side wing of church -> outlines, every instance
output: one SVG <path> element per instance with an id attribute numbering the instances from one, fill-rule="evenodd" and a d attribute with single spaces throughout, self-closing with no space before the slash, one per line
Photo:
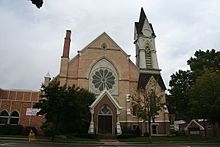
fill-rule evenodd
<path id="1" fill-rule="evenodd" d="M 96 99 L 90 107 L 91 117 L 90 126 L 88 132 L 92 134 L 116 134 L 120 135 L 123 131 L 134 130 L 140 128 L 142 133 L 147 132 L 146 128 L 148 122 L 145 122 L 133 114 L 130 100 L 130 96 L 139 95 L 140 89 L 148 89 L 151 85 L 152 81 L 156 81 L 156 94 L 161 97 L 161 102 L 166 103 L 165 94 L 166 89 L 159 70 L 155 45 L 155 34 L 152 25 L 148 21 L 143 9 L 141 10 L 139 22 L 135 22 L 134 42 L 136 47 L 136 65 L 130 60 L 130 56 L 126 54 L 108 34 L 104 33 L 99 36 L 78 53 L 73 59 L 69 59 L 69 55 L 71 38 L 71 31 L 67 30 L 64 43 L 63 54 L 61 58 L 60 71 L 56 78 L 60 81 L 61 84 L 74 85 L 87 89 L 97 95 Z M 168 111 L 166 107 L 164 107 L 156 118 L 152 125 L 152 131 L 153 135 L 167 135 L 169 132 L 169 124 Z"/>

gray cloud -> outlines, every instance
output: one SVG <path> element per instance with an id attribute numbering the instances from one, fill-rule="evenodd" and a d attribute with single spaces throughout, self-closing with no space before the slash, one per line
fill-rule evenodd
<path id="1" fill-rule="evenodd" d="M 73 1 L 71 0 L 45 0 L 43 7 L 39 10 L 27 0 L 21 0 L 17 1 L 11 0 L 0 0 L 0 17 L 1 21 L 0 34 L 0 88 L 17 88 L 38 90 L 43 80 L 44 75 L 49 71 L 53 77 L 59 72 L 60 58 L 62 53 L 63 41 L 66 29 L 72 29 L 71 57 L 75 56 L 78 50 L 80 50 L 88 44 L 99 35 L 103 32 L 107 32 L 127 53 L 132 55 L 131 58 L 135 62 L 135 51 L 133 43 L 133 37 L 134 21 L 138 21 L 141 6 L 143 6 L 149 20 L 153 25 L 157 36 L 156 41 L 157 51 L 159 63 L 164 80 L 167 86 L 170 79 L 170 75 L 180 69 L 188 69 L 186 62 L 193 54 L 196 50 L 201 49 L 205 50 L 214 48 L 219 51 L 220 42 L 218 41 L 220 32 L 220 13 L 218 9 L 220 1 L 216 0 L 180 0 L 176 1 L 170 0 L 147 0 L 143 1 L 125 0 L 114 0 L 110 1 L 96 0 Z"/>

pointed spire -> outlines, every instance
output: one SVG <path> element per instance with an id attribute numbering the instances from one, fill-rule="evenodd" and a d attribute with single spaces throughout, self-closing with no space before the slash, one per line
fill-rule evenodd
<path id="1" fill-rule="evenodd" d="M 143 6 L 141 9 L 139 20 L 139 22 L 135 22 L 135 27 L 138 35 L 139 34 L 143 34 L 142 30 L 143 32 L 144 23 L 147 23 L 148 24 L 150 29 L 152 32 L 152 37 L 154 37 L 155 39 L 156 36 L 154 32 L 153 27 L 151 23 L 149 23 L 148 19 L 144 11 Z"/>
<path id="2" fill-rule="evenodd" d="M 64 41 L 63 54 L 62 58 L 69 58 L 70 43 L 71 41 L 71 30 L 66 30 L 66 36 Z"/>
<path id="3" fill-rule="evenodd" d="M 144 22 L 146 19 L 148 23 L 148 20 L 144 11 L 143 6 L 141 9 L 139 20 L 139 22 L 135 22 L 135 26 L 137 31 L 137 34 L 142 34 L 142 30 L 144 23 Z"/>

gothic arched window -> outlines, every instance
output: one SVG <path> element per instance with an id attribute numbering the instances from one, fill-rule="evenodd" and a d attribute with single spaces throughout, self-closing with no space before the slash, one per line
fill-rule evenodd
<path id="1" fill-rule="evenodd" d="M 0 112 L 0 124 L 7 124 L 8 123 L 9 115 L 7 111 L 6 110 L 2 110 L 4 111 Z"/>
<path id="2" fill-rule="evenodd" d="M 15 125 L 17 125 L 19 121 L 19 113 L 17 111 L 13 111 L 10 116 L 10 122 L 8 123 Z"/>

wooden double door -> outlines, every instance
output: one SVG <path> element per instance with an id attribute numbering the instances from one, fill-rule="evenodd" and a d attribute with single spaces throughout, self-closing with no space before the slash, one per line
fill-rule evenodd
<path id="1" fill-rule="evenodd" d="M 98 133 L 101 134 L 112 134 L 112 115 L 99 115 L 98 118 Z"/>

